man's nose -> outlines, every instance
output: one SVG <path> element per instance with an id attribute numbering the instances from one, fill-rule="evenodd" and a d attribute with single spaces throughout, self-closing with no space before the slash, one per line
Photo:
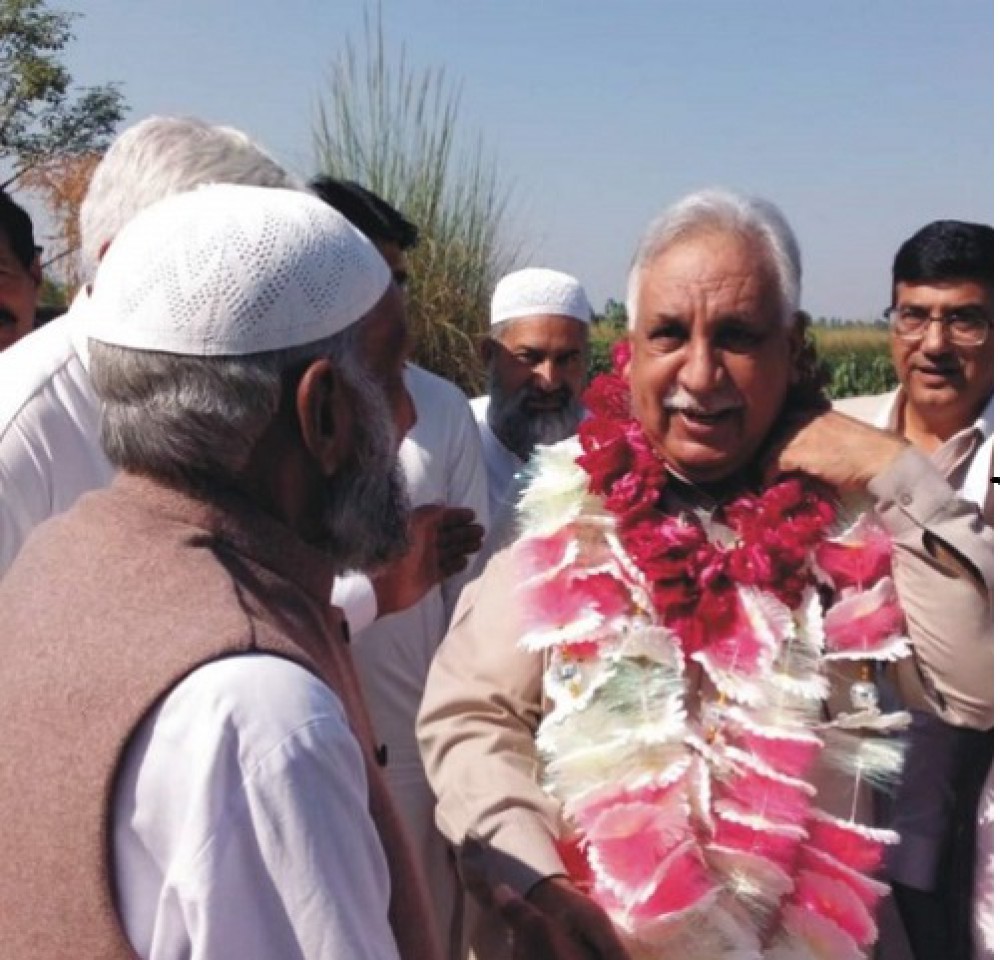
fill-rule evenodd
<path id="1" fill-rule="evenodd" d="M 945 320 L 941 317 L 932 317 L 928 323 L 921 341 L 922 350 L 926 353 L 935 354 L 948 352 L 953 348 L 949 339 Z"/>
<path id="2" fill-rule="evenodd" d="M 535 385 L 545 392 L 556 392 L 562 385 L 562 374 L 558 365 L 554 360 L 545 360 L 535 366 L 534 373 Z"/>
<path id="3" fill-rule="evenodd" d="M 709 341 L 692 340 L 687 344 L 683 362 L 678 375 L 678 384 L 693 394 L 702 396 L 717 387 L 720 377 L 720 364 Z"/>

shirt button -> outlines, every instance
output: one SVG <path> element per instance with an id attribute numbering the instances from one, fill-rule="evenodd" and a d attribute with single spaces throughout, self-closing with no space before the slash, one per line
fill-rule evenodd
<path id="1" fill-rule="evenodd" d="M 912 496 L 908 493 L 902 493 L 899 499 L 900 503 L 904 506 L 909 506 L 912 504 L 913 500 Z"/>

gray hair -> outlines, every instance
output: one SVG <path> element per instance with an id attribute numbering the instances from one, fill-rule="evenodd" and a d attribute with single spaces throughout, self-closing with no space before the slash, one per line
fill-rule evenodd
<path id="1" fill-rule="evenodd" d="M 129 349 L 90 340 L 91 380 L 102 402 L 101 443 L 110 461 L 117 467 L 186 488 L 229 486 L 238 480 L 254 448 L 278 412 L 283 393 L 283 374 L 291 368 L 319 358 L 329 358 L 351 384 L 368 379 L 361 362 L 358 323 L 331 337 L 303 346 L 240 357 L 198 357 Z"/>
<path id="2" fill-rule="evenodd" d="M 96 169 L 81 208 L 81 264 L 84 276 L 89 282 L 96 273 L 101 251 L 138 212 L 169 195 L 186 191 L 204 183 L 231 183 L 304 190 L 304 183 L 284 170 L 275 160 L 243 133 L 231 127 L 210 125 L 193 118 L 152 116 L 131 127 L 115 140 Z"/>
<path id="3" fill-rule="evenodd" d="M 800 304 L 801 284 L 801 258 L 798 244 L 793 232 L 780 210 L 772 202 L 722 189 L 712 188 L 689 194 L 657 217 L 647 228 L 634 255 L 628 278 L 627 307 L 630 330 L 635 328 L 641 271 L 673 243 L 698 234 L 713 231 L 732 232 L 757 241 L 773 268 L 783 303 L 783 322 L 790 327 Z"/>

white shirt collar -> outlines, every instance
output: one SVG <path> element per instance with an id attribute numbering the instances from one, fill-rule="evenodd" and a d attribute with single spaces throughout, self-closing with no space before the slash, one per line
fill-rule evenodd
<path id="1" fill-rule="evenodd" d="M 88 330 L 91 314 L 90 296 L 88 286 L 84 284 L 76 294 L 70 307 L 71 319 L 72 321 L 69 326 L 69 335 L 75 351 L 88 376 L 90 372 L 90 365 L 88 335 Z"/>

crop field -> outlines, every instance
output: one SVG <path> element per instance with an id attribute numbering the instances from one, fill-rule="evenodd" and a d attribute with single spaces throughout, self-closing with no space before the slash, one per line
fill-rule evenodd
<path id="1" fill-rule="evenodd" d="M 816 327 L 812 329 L 821 363 L 825 366 L 829 377 L 828 393 L 833 398 L 885 392 L 898 383 L 890 361 L 887 330 L 870 326 L 852 327 Z"/>

